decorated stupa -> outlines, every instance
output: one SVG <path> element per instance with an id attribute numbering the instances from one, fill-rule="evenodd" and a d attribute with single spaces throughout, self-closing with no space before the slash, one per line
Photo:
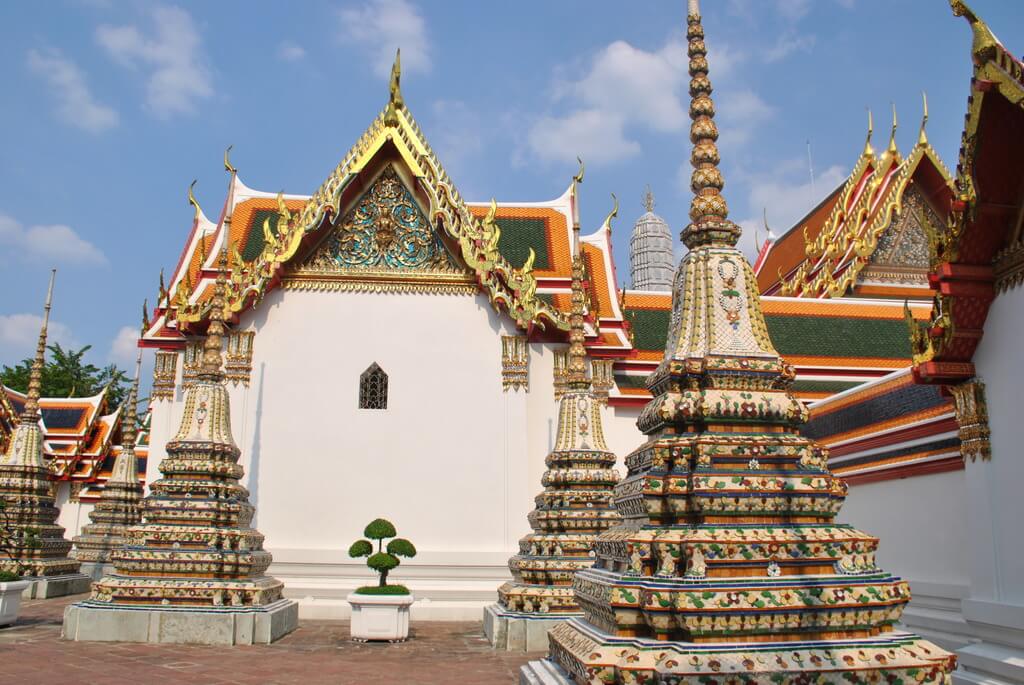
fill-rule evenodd
<path id="1" fill-rule="evenodd" d="M 672 316 L 664 360 L 647 382 L 654 396 L 637 421 L 648 441 L 626 458 L 628 473 L 615 491 L 615 505 L 624 522 L 598 537 L 595 565 L 577 573 L 573 589 L 585 616 L 561 623 L 550 630 L 550 660 L 525 665 L 522 682 L 629 683 L 948 683 L 956 659 L 939 647 L 895 627 L 911 594 L 906 583 L 875 566 L 876 538 L 834 521 L 846 494 L 846 484 L 829 472 L 825 450 L 797 432 L 808 412 L 789 390 L 795 373 L 778 355 L 767 332 L 751 267 L 736 246 L 741 229 L 727 218 L 703 31 L 697 0 L 689 0 L 688 23 L 693 198 L 689 224 L 680 235 L 689 252 L 682 258 L 674 280 Z"/>
<path id="2" fill-rule="evenodd" d="M 0 460 L 0 498 L 4 503 L 3 520 L 13 533 L 14 547 L 5 554 L 0 553 L 0 570 L 16 573 L 34 581 L 24 594 L 29 597 L 48 598 L 88 591 L 90 579 L 79 572 L 79 563 L 68 556 L 72 544 L 64 536 L 64 528 L 56 523 L 59 513 L 52 490 L 51 474 L 45 459 L 39 407 L 49 319 L 55 274 L 55 270 L 51 275 L 45 303 L 43 320 L 31 369 L 25 402 L 7 451 Z"/>
<path id="3" fill-rule="evenodd" d="M 671 291 L 674 268 L 674 252 L 671 231 L 667 222 L 654 212 L 655 200 L 653 192 L 648 186 L 643 197 L 643 206 L 645 211 L 635 222 L 630 239 L 630 263 L 631 287 L 635 290 L 658 291 Z"/>
<path id="4" fill-rule="evenodd" d="M 619 479 L 615 466 L 617 456 L 606 447 L 601 420 L 602 403 L 595 397 L 586 364 L 584 263 L 581 250 L 577 187 L 583 176 L 582 166 L 571 187 L 574 252 L 572 268 L 569 346 L 564 374 L 564 391 L 560 394 L 557 430 L 554 447 L 544 461 L 547 468 L 542 477 L 543 491 L 535 498 L 536 508 L 527 516 L 533 531 L 519 541 L 520 552 L 508 561 L 514 579 L 500 586 L 498 603 L 485 609 L 485 630 L 493 645 L 505 648 L 533 650 L 544 649 L 547 643 L 547 631 L 555 622 L 580 613 L 572 589 L 574 573 L 593 564 L 592 549 L 596 536 L 618 520 L 611 502 L 613 488 Z M 614 215 L 614 210 L 605 221 L 606 228 Z"/>
<path id="5" fill-rule="evenodd" d="M 272 555 L 263 549 L 263 536 L 250 525 L 256 509 L 248 502 L 249 492 L 238 482 L 244 473 L 239 463 L 240 452 L 231 434 L 229 399 L 222 370 L 227 255 L 222 251 L 199 373 L 186 391 L 183 417 L 177 435 L 166 444 L 167 455 L 159 466 L 163 477 L 151 484 L 151 494 L 143 500 L 143 522 L 126 530 L 124 546 L 112 554 L 115 572 L 95 583 L 89 599 L 66 608 L 63 633 L 66 639 L 219 644 L 270 643 L 297 626 L 297 603 L 282 598 L 283 583 L 265 574 Z"/>
<path id="6" fill-rule="evenodd" d="M 73 555 L 82 565 L 82 571 L 94 579 L 99 579 L 114 571 L 110 556 L 125 544 L 125 533 L 127 528 L 141 522 L 141 511 L 142 487 L 138 475 L 138 462 L 135 451 L 137 436 L 137 407 L 141 352 L 141 348 L 137 356 L 134 382 L 122 411 L 120 451 L 116 454 L 111 474 L 104 487 L 99 500 L 89 515 L 91 523 L 84 525 L 80 534 L 73 539 L 74 547 Z"/>

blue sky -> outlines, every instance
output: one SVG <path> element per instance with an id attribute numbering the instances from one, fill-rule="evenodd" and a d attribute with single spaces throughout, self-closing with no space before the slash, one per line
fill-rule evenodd
<path id="1" fill-rule="evenodd" d="M 575 170 L 577 153 L 588 163 L 581 194 L 585 232 L 597 227 L 616 193 L 622 203 L 614 240 L 620 277 L 628 277 L 628 236 L 646 183 L 655 190 L 657 209 L 677 233 L 685 224 L 689 200 L 684 1 L 625 3 L 609 0 L 485 3 L 476 1 L 348 0 L 279 4 L 234 1 L 153 3 L 83 1 L 0 3 L 0 23 L 13 29 L 0 44 L 0 261 L 0 362 L 11 363 L 32 352 L 49 266 L 58 266 L 52 333 L 65 344 L 93 344 L 92 362 L 129 365 L 142 299 L 154 297 L 160 268 L 172 269 L 191 225 L 186 186 L 198 178 L 196 195 L 209 216 L 217 216 L 227 187 L 221 157 L 227 144 L 244 183 L 261 190 L 309 193 L 321 183 L 387 100 L 387 75 L 396 45 L 402 46 L 404 97 L 462 194 L 471 200 L 546 200 L 561 194 Z M 929 137 L 949 167 L 955 168 L 970 75 L 970 30 L 941 0 L 704 0 L 703 7 L 731 217 L 749 226 L 759 222 L 763 207 L 775 232 L 785 230 L 846 176 L 863 146 L 868 106 L 875 112 L 876 147 L 887 142 L 892 102 L 899 113 L 898 143 L 906 151 L 916 139 L 923 89 L 929 93 Z M 1024 4 L 1015 0 L 974 0 L 972 5 L 1014 53 L 1022 52 Z M 806 143 L 811 142 L 815 183 L 812 193 Z"/>

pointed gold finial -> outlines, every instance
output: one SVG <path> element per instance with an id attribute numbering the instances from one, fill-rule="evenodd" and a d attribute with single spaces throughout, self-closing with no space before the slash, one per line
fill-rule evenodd
<path id="1" fill-rule="evenodd" d="M 719 134 L 714 121 L 715 107 L 712 97 L 713 88 L 710 80 L 704 32 L 701 20 L 699 4 L 694 0 L 688 3 L 687 30 L 691 100 L 689 110 L 691 120 L 690 139 L 693 145 L 690 161 L 693 171 L 691 177 L 691 189 L 694 195 L 690 207 L 690 222 L 682 232 L 682 241 L 690 250 L 702 245 L 735 246 L 741 232 L 739 227 L 728 219 L 728 205 L 722 193 L 724 178 L 719 168 L 720 157 L 716 142 Z"/>
<path id="2" fill-rule="evenodd" d="M 237 174 L 237 168 L 232 165 L 229 158 L 229 154 L 233 148 L 233 145 L 229 145 L 226 149 L 224 153 L 224 166 L 226 171 L 232 174 Z"/>
<path id="3" fill-rule="evenodd" d="M 578 192 L 578 185 L 582 183 L 584 178 L 585 166 L 581 158 L 577 157 L 579 168 L 577 173 L 572 177 L 570 194 L 571 198 L 572 215 L 574 238 L 573 248 L 575 255 L 579 253 L 580 218 Z"/>
<path id="4" fill-rule="evenodd" d="M 25 419 L 36 421 L 39 411 L 38 401 L 41 395 L 42 372 L 45 364 L 45 355 L 47 339 L 49 318 L 52 304 L 52 298 L 56 269 L 52 268 L 44 308 L 44 314 L 37 344 L 36 353 L 32 363 L 24 408 L 22 415 Z"/>
<path id="5" fill-rule="evenodd" d="M 649 184 L 645 188 L 645 192 L 643 196 L 642 204 L 646 212 L 652 213 L 655 206 L 655 198 Z"/>
<path id="6" fill-rule="evenodd" d="M 148 299 L 144 299 L 142 310 L 142 318 L 140 331 L 140 335 L 144 335 L 147 330 L 148 330 L 149 326 Z"/>
<path id="7" fill-rule="evenodd" d="M 873 118 L 871 110 L 867 109 L 868 119 L 868 127 L 866 140 L 862 156 L 873 157 L 875 153 L 871 143 L 873 132 Z"/>
<path id="8" fill-rule="evenodd" d="M 918 140 L 918 145 L 925 146 L 923 145 L 928 145 L 928 141 L 926 131 L 926 125 L 929 117 L 928 110 L 927 93 L 922 90 L 923 110 L 922 120 L 920 126 Z"/>
<path id="9" fill-rule="evenodd" d="M 190 205 L 194 207 L 194 216 L 197 221 L 202 211 L 199 204 L 194 195 L 194 187 L 198 181 L 195 178 L 191 183 L 188 190 L 188 201 Z"/>
<path id="10" fill-rule="evenodd" d="M 619 203 L 615 194 L 616 193 L 610 193 L 613 201 L 613 207 L 602 224 L 602 228 L 610 232 L 613 228 L 611 223 L 613 218 L 617 217 L 619 207 Z"/>
<path id="11" fill-rule="evenodd" d="M 400 54 L 400 50 L 398 48 L 391 72 L 389 86 L 389 101 L 385 115 L 385 125 L 398 125 L 398 120 L 397 112 L 404 108 L 404 102 L 400 88 L 401 69 Z"/>
<path id="12" fill-rule="evenodd" d="M 896 143 L 896 133 L 898 124 L 897 121 L 897 113 L 895 103 L 891 103 L 892 109 L 892 123 L 889 143 L 887 151 L 892 156 L 898 155 L 898 149 Z"/>
<path id="13" fill-rule="evenodd" d="M 224 323 L 225 315 L 225 300 L 227 277 L 227 248 L 221 248 L 217 274 L 210 306 L 209 323 L 203 345 L 203 356 L 199 375 L 207 380 L 218 381 L 222 379 L 222 354 L 223 338 L 225 331 Z"/>

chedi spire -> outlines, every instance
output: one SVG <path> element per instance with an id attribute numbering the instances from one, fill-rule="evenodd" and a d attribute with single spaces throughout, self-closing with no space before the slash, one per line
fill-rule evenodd
<path id="1" fill-rule="evenodd" d="M 615 488 L 615 507 L 623 522 L 600 535 L 595 545 L 596 563 L 576 575 L 573 588 L 584 615 L 556 626 L 550 631 L 552 658 L 561 668 L 561 682 L 672 683 L 737 682 L 897 682 L 946 683 L 956 659 L 931 643 L 894 629 L 910 596 L 907 584 L 875 565 L 877 539 L 835 520 L 846 494 L 846 484 L 829 471 L 827 451 L 799 433 L 808 411 L 789 391 L 795 372 L 779 356 L 768 335 L 751 266 L 735 246 L 740 229 L 728 221 L 721 186 L 699 7 L 691 0 L 688 19 L 694 119 L 694 202 L 684 240 L 691 249 L 678 265 L 665 358 L 647 383 L 653 396 L 637 421 L 646 441 L 625 459 L 629 474 Z M 529 679 L 546 667 L 528 664 Z"/>
<path id="2" fill-rule="evenodd" d="M 536 619 L 548 617 L 559 619 L 580 613 L 571 587 L 574 573 L 593 564 L 591 549 L 596 536 L 618 520 L 611 503 L 612 490 L 619 477 L 615 469 L 616 457 L 605 444 L 601 420 L 601 403 L 596 400 L 587 374 L 584 341 L 585 291 L 583 262 L 579 234 L 578 211 L 574 210 L 574 250 L 570 323 L 570 344 L 565 373 L 565 390 L 559 400 L 558 424 L 554 447 L 545 460 L 547 468 L 542 477 L 543 491 L 535 498 L 536 508 L 528 517 L 532 532 L 519 541 L 520 552 L 508 561 L 514 579 L 500 587 L 498 604 L 487 608 L 484 619 L 488 634 L 495 646 L 514 648 L 512 622 L 523 621 L 524 649 L 538 649 L 547 644 L 546 632 L 550 625 Z M 580 173 L 573 179 L 572 196 L 575 207 L 577 186 L 582 180 L 582 163 Z"/>
<path id="3" fill-rule="evenodd" d="M 111 554 L 115 571 L 94 584 L 91 598 L 67 608 L 63 635 L 71 639 L 167 642 L 235 643 L 272 642 L 297 626 L 297 603 L 282 598 L 283 583 L 265 573 L 271 562 L 271 554 L 263 549 L 263 535 L 250 526 L 256 508 L 248 502 L 249 492 L 238 482 L 244 473 L 239 463 L 240 452 L 231 434 L 229 397 L 221 369 L 221 347 L 223 338 L 227 260 L 226 251 L 222 249 L 199 375 L 187 388 L 179 431 L 166 445 L 167 455 L 159 466 L 163 477 L 151 484 L 151 493 L 143 501 L 143 522 L 125 531 L 125 546 Z M 108 617 L 110 611 L 125 611 L 122 621 Z M 146 617 L 133 621 L 129 615 Z"/>

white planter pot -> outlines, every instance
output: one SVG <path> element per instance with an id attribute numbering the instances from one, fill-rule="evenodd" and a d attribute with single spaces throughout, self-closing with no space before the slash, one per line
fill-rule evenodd
<path id="1" fill-rule="evenodd" d="M 4 626 L 12 624 L 16 621 L 19 613 L 22 597 L 22 592 L 33 582 L 29 580 L 17 580 L 19 581 L 0 582 L 0 626 Z"/>
<path id="2" fill-rule="evenodd" d="M 410 607 L 414 600 L 413 595 L 370 595 L 351 593 L 346 598 L 351 605 L 351 638 L 359 641 L 384 640 L 395 642 L 407 640 L 409 627 Z"/>

